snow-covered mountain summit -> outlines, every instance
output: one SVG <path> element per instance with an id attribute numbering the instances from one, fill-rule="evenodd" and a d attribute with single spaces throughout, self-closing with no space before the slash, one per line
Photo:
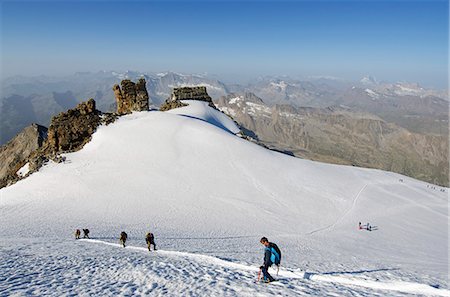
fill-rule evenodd
<path id="1" fill-rule="evenodd" d="M 364 77 L 360 80 L 360 83 L 364 84 L 362 85 L 375 85 L 379 84 L 379 83 L 375 77 L 369 75 Z"/>
<path id="2" fill-rule="evenodd" d="M 342 296 L 354 292 L 371 295 L 400 292 L 419 293 L 436 292 L 445 294 L 448 253 L 447 237 L 448 219 L 448 190 L 396 174 L 383 171 L 325 164 L 295 158 L 265 149 L 236 136 L 237 128 L 232 120 L 202 102 L 189 102 L 189 106 L 165 112 L 153 111 L 132 113 L 107 126 L 100 126 L 82 150 L 65 155 L 65 163 L 51 163 L 25 179 L 0 190 L 1 238 L 9 238 L 9 244 L 19 246 L 19 238 L 32 237 L 38 241 L 41 236 L 53 238 L 42 241 L 60 248 L 72 231 L 83 226 L 89 227 L 92 235 L 104 241 L 116 241 L 115 237 L 122 229 L 127 231 L 133 245 L 143 245 L 143 235 L 149 229 L 155 232 L 160 248 L 213 255 L 226 258 L 228 262 L 252 265 L 260 262 L 259 238 L 264 235 L 277 242 L 283 251 L 283 266 L 286 271 L 308 270 L 315 273 L 351 274 L 350 280 L 357 280 L 355 289 L 341 289 Z M 256 285 L 236 267 L 226 273 L 236 276 L 228 284 L 223 282 L 211 283 L 213 294 L 223 295 L 227 290 L 241 288 L 244 295 L 250 295 Z M 301 292 L 306 280 L 289 279 L 283 271 L 285 278 L 280 288 L 261 289 L 264 294 L 274 293 L 287 296 Z M 160 282 L 171 275 L 177 275 L 171 288 L 174 295 L 191 285 L 173 270 L 154 268 Z M 427 287 L 425 291 L 407 290 L 394 282 L 405 282 Z M 195 258 L 194 262 L 210 272 L 219 264 Z M 317 283 L 315 292 L 321 295 L 336 289 Z M 373 231 L 358 230 L 358 221 L 373 226 Z M 92 245 L 86 250 L 87 254 L 108 252 Z M 376 278 L 384 283 L 381 289 L 370 285 Z M 188 279 L 197 278 L 196 271 L 188 272 Z M 36 269 L 30 261 L 21 268 Z M 47 255 L 43 263 L 55 263 Z M 65 252 L 66 257 L 75 252 L 75 248 Z M 52 245 L 41 245 L 51 253 Z M 133 274 L 128 281 L 137 281 Z M 169 258 L 170 266 L 177 262 Z M 11 249 L 5 249 L 6 257 Z"/>
<path id="3" fill-rule="evenodd" d="M 359 82 L 362 88 L 367 88 L 372 92 L 371 96 L 412 96 L 416 96 L 422 98 L 429 96 L 440 98 L 444 99 L 448 101 L 448 92 L 440 90 L 435 90 L 422 87 L 419 83 L 403 82 L 382 82 L 378 81 L 375 77 L 371 76 L 364 76 Z M 372 89 L 375 91 L 370 90 Z"/>

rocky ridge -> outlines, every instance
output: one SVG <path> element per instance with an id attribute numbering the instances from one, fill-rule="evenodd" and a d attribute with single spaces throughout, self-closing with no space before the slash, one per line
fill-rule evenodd
<path id="1" fill-rule="evenodd" d="M 144 111 L 149 110 L 149 96 L 146 87 L 146 82 L 144 78 L 140 78 L 137 83 L 131 82 L 133 81 L 127 79 L 121 81 L 121 87 L 117 84 L 113 86 L 113 89 L 116 100 L 117 108 L 117 113 L 120 115 L 131 113 L 133 111 Z"/>
<path id="2" fill-rule="evenodd" d="M 84 144 L 90 140 L 90 137 L 97 127 L 101 122 L 101 112 L 96 109 L 94 98 L 87 101 L 80 103 L 76 108 L 63 112 L 52 118 L 51 124 L 48 130 L 48 147 L 50 151 L 55 153 L 76 151 L 81 148 Z"/>
<path id="3" fill-rule="evenodd" d="M 47 137 L 47 128 L 37 124 L 33 124 L 21 130 L 22 131 L 6 144 L 0 147 L 0 164 L 2 164 L 0 168 L 0 189 L 10 183 L 14 182 L 20 178 L 17 174 L 18 170 L 26 164 L 25 160 L 29 158 L 32 153 L 42 147 Z"/>
<path id="4" fill-rule="evenodd" d="M 160 110 L 165 111 L 176 108 L 185 106 L 188 104 L 181 102 L 184 100 L 195 100 L 208 102 L 210 107 L 217 109 L 213 102 L 211 97 L 208 95 L 207 90 L 205 86 L 198 86 L 194 87 L 187 87 L 173 88 L 172 92 L 168 99 L 161 105 Z"/>
<path id="5" fill-rule="evenodd" d="M 121 115 L 136 111 L 148 110 L 149 106 L 149 99 L 145 84 L 145 79 L 140 79 L 136 84 L 128 80 L 121 81 L 122 90 L 117 84 L 114 87 L 117 103 L 117 113 L 103 113 L 96 109 L 96 102 L 92 98 L 84 102 L 79 103 L 76 107 L 60 113 L 51 119 L 51 123 L 48 129 L 41 125 L 34 124 L 26 128 L 13 139 L 5 145 L 0 148 L 0 159 L 2 166 L 0 173 L 0 188 L 10 185 L 36 171 L 49 160 L 56 162 L 62 162 L 66 159 L 59 154 L 70 152 L 78 151 L 89 141 L 99 125 L 112 123 Z M 17 171 L 25 166 L 27 167 L 26 174 L 20 173 Z"/>

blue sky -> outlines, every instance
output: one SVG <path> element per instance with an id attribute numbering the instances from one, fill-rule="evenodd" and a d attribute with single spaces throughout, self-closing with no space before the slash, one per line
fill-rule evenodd
<path id="1" fill-rule="evenodd" d="M 215 74 L 229 81 L 238 81 L 263 75 L 327 75 L 356 80 L 369 73 L 381 80 L 417 81 L 427 86 L 445 87 L 447 82 L 448 54 L 448 1 L 204 1 L 71 1 L 67 2 L 47 1 L 4 1 L 1 6 L 2 16 L 2 68 L 4 76 L 20 74 L 27 75 L 47 74 L 59 75 L 82 71 L 115 70 L 135 70 L 155 72 L 168 70 L 192 73 L 208 73 Z"/>

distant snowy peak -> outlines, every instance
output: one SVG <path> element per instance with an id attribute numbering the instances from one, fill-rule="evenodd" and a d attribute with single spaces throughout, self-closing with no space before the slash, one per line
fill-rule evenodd
<path id="1" fill-rule="evenodd" d="M 364 77 L 360 80 L 360 83 L 364 84 L 362 85 L 378 85 L 379 83 L 375 77 L 371 76 L 366 76 Z"/>
<path id="2" fill-rule="evenodd" d="M 220 81 L 210 78 L 205 77 L 204 75 L 192 74 L 181 74 L 173 72 L 166 72 L 157 74 L 156 85 L 156 89 L 155 93 L 163 95 L 169 95 L 172 88 L 181 87 L 192 87 L 203 86 L 207 88 L 208 92 L 211 97 L 216 98 L 226 95 L 229 93 L 227 88 L 225 84 Z"/>
<path id="3" fill-rule="evenodd" d="M 263 100 L 251 92 L 246 92 L 244 93 L 233 93 L 227 96 L 225 96 L 219 99 L 219 105 L 222 106 L 234 106 L 232 105 L 239 106 L 237 107 L 241 108 L 244 106 L 266 106 Z M 226 113 L 231 114 L 233 113 L 229 113 L 225 111 Z"/>
<path id="4" fill-rule="evenodd" d="M 386 91 L 402 96 L 408 95 L 417 96 L 426 96 L 430 94 L 429 92 L 416 83 L 396 83 L 394 84 L 386 84 L 384 87 Z"/>
<path id="5" fill-rule="evenodd" d="M 312 80 L 322 80 L 339 81 L 346 81 L 345 79 L 333 76 L 327 75 L 315 75 L 311 76 L 308 76 L 307 79 Z"/>
<path id="6" fill-rule="evenodd" d="M 111 75 L 121 80 L 126 79 L 130 79 L 134 80 L 141 77 L 148 77 L 150 76 L 146 73 L 135 71 L 128 70 L 124 72 L 121 72 L 111 71 Z"/>
<path id="7" fill-rule="evenodd" d="M 166 87 L 198 86 L 203 85 L 213 89 L 221 90 L 222 91 L 225 89 L 222 83 L 218 81 L 208 78 L 202 74 L 186 74 L 168 71 L 164 72 L 155 73 L 151 73 L 128 70 L 124 72 L 114 71 L 109 72 L 111 76 L 115 77 L 122 80 L 125 79 L 136 79 L 140 77 L 144 77 L 154 81 L 157 83 L 165 84 Z"/>
<path id="8" fill-rule="evenodd" d="M 229 95 L 229 97 L 235 97 L 231 99 L 230 99 L 229 103 L 232 104 L 233 102 L 231 101 L 237 101 L 250 102 L 258 104 L 264 104 L 263 100 L 259 97 L 254 94 L 255 93 L 250 92 L 246 92 L 238 95 L 234 94 Z"/>
<path id="9" fill-rule="evenodd" d="M 390 83 L 386 82 L 380 82 L 375 78 L 371 76 L 366 76 L 360 80 L 360 84 L 352 87 L 352 90 L 358 89 L 362 89 L 366 93 L 372 98 L 380 98 L 380 96 L 387 96 L 391 97 L 400 96 L 413 96 L 422 97 L 433 96 L 448 100 L 447 99 L 448 95 L 446 91 L 440 91 L 429 89 L 424 88 L 417 83 L 403 82 Z"/>
<path id="10" fill-rule="evenodd" d="M 264 101 L 253 93 L 249 92 L 247 92 L 240 94 L 234 93 L 227 96 L 221 97 L 218 101 L 217 105 L 220 110 L 225 113 L 233 117 L 237 115 L 237 112 L 250 115 L 254 115 L 269 116 L 272 112 L 270 108 L 264 103 Z"/>
<path id="11" fill-rule="evenodd" d="M 378 99 L 380 96 L 381 95 L 376 92 L 370 89 L 366 88 L 365 91 L 370 97 L 374 99 Z"/>
<path id="12" fill-rule="evenodd" d="M 377 91 L 386 95 L 393 96 L 413 96 L 422 97 L 432 96 L 441 98 L 446 99 L 449 95 L 444 91 L 438 91 L 424 88 L 417 83 L 396 82 L 398 83 L 386 83 L 378 86 Z"/>
<path id="13" fill-rule="evenodd" d="M 277 88 L 282 91 L 285 91 L 287 86 L 288 86 L 288 82 L 287 84 L 285 81 L 281 81 L 277 82 L 271 82 L 270 85 L 275 88 Z"/>
<path id="14" fill-rule="evenodd" d="M 175 84 L 171 84 L 167 86 L 171 88 L 182 87 L 197 87 L 202 86 L 206 87 L 208 91 L 214 91 L 212 90 L 220 91 L 224 91 L 224 88 L 220 86 L 213 85 L 206 83 L 203 82 L 199 83 L 190 83 L 182 82 L 178 82 Z"/>

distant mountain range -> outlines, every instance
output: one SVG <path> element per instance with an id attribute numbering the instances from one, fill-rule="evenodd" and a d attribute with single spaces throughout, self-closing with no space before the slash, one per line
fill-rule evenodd
<path id="1" fill-rule="evenodd" d="M 200 75 L 187 75 L 170 72 L 154 74 L 128 71 L 124 73 L 102 71 L 94 73 L 78 73 L 68 76 L 56 78 L 44 76 L 31 77 L 19 76 L 8 78 L 2 81 L 2 96 L 0 100 L 0 129 L 1 133 L 0 144 L 4 144 L 27 126 L 34 122 L 48 126 L 51 117 L 62 111 L 75 107 L 80 102 L 91 98 L 95 99 L 101 111 L 115 110 L 115 101 L 112 86 L 127 78 L 135 80 L 142 76 L 146 78 L 149 95 L 154 106 L 158 106 L 169 96 L 171 88 L 179 86 L 203 85 L 207 87 L 209 93 L 214 99 L 229 93 L 226 85 L 217 80 L 207 78 Z"/>
<path id="2" fill-rule="evenodd" d="M 440 185 L 448 185 L 448 137 L 442 136 L 411 132 L 394 123 L 388 123 L 376 115 L 337 106 L 323 108 L 311 107 L 297 107 L 277 104 L 272 106 L 265 104 L 263 100 L 252 93 L 230 94 L 222 97 L 216 102 L 218 108 L 236 120 L 246 134 L 267 147 L 303 158 L 330 163 L 352 165 L 360 167 L 376 168 L 396 172 Z"/>
<path id="3" fill-rule="evenodd" d="M 271 78 L 263 79 L 243 89 L 243 91 L 251 92 L 263 99 L 268 106 L 276 104 L 287 104 L 297 107 L 315 107 L 342 106 L 351 110 L 375 114 L 388 122 L 393 122 L 413 132 L 426 133 L 438 135 L 448 135 L 448 95 L 443 91 L 438 91 L 422 88 L 418 84 L 404 83 L 378 83 L 373 77 L 367 77 L 358 82 L 350 82 L 329 78 L 313 78 L 308 81 L 297 81 L 286 78 Z"/>
<path id="4" fill-rule="evenodd" d="M 412 132 L 414 137 L 427 137 L 425 143 L 433 143 L 433 147 L 440 149 L 442 141 L 446 141 L 444 147 L 448 150 L 448 112 L 449 108 L 448 93 L 444 91 L 426 89 L 415 83 L 396 82 L 398 83 L 381 82 L 370 76 L 364 77 L 359 81 L 353 82 L 331 77 L 309 77 L 302 79 L 287 77 L 261 77 L 245 85 L 224 83 L 216 78 L 198 74 L 183 74 L 172 72 L 157 73 L 101 71 L 94 73 L 78 73 L 68 76 L 55 78 L 44 76 L 29 77 L 19 76 L 8 78 L 2 81 L 2 96 L 0 100 L 0 117 L 1 144 L 5 143 L 27 126 L 34 122 L 48 127 L 51 117 L 58 113 L 73 107 L 78 103 L 92 97 L 97 101 L 97 108 L 103 111 L 115 110 L 115 101 L 112 86 L 124 79 L 136 80 L 143 76 L 147 82 L 147 88 L 152 106 L 157 107 L 168 97 L 173 87 L 186 86 L 206 86 L 209 94 L 216 102 L 222 97 L 229 99 L 236 94 L 245 96 L 245 101 L 263 106 L 270 114 L 256 109 L 253 116 L 248 109 L 238 111 L 249 113 L 236 119 L 246 128 L 255 130 L 248 133 L 261 134 L 262 117 L 274 117 L 273 108 L 282 114 L 280 109 L 289 111 L 297 116 L 310 108 L 308 114 L 310 123 L 314 122 L 315 131 L 327 130 L 321 143 L 329 143 L 329 153 L 324 153 L 325 144 L 320 146 L 320 151 L 310 150 L 317 155 L 313 157 L 311 153 L 299 154 L 300 145 L 296 144 L 302 130 L 297 125 L 293 117 L 283 117 L 282 121 L 278 120 L 270 137 L 263 140 L 267 143 L 272 143 L 273 147 L 285 148 L 305 157 L 337 162 L 351 163 L 352 156 L 338 156 L 337 152 L 351 143 L 349 139 L 328 135 L 338 124 L 330 124 L 338 118 L 344 118 L 347 125 L 356 125 L 355 133 L 369 134 L 373 133 L 371 124 L 364 129 L 356 119 L 363 117 L 377 123 L 383 130 L 379 131 L 386 141 L 386 131 L 398 131 L 402 135 Z M 355 165 L 375 167 L 405 173 L 405 169 L 389 169 L 388 161 L 379 163 L 360 160 L 354 160 Z M 441 181 L 448 169 L 448 161 L 443 170 L 439 169 L 433 174 L 428 171 L 423 179 Z M 429 162 L 430 168 L 443 167 L 432 162 L 443 161 L 439 153 L 434 153 Z M 394 140 L 390 137 L 389 146 L 393 150 L 403 151 L 396 145 L 400 138 Z M 421 151 L 417 147 L 405 149 L 409 151 L 418 149 L 413 159 L 420 158 Z M 229 102 L 222 107 L 238 112 L 235 106 Z M 364 145 L 369 149 L 373 139 Z M 333 112 L 323 111 L 332 106 Z M 412 167 L 422 166 L 420 162 Z M 250 124 L 250 118 L 256 125 Z"/>
<path id="5" fill-rule="evenodd" d="M 381 83 L 372 77 L 366 77 L 357 82 L 351 82 L 330 77 L 310 77 L 302 80 L 285 77 L 269 77 L 259 78 L 247 85 L 227 84 L 205 75 L 183 74 L 173 72 L 155 73 L 102 71 L 94 73 L 76 73 L 70 76 L 60 77 L 37 76 L 33 77 L 17 76 L 8 78 L 2 81 L 2 96 L 0 100 L 0 110 L 2 117 L 0 122 L 1 134 L 1 143 L 5 143 L 22 129 L 33 122 L 48 125 L 51 117 L 59 112 L 73 107 L 78 103 L 89 98 L 94 98 L 100 110 L 106 111 L 114 109 L 114 95 L 111 86 L 126 78 L 134 80 L 145 77 L 149 94 L 153 105 L 157 107 L 169 96 L 172 87 L 202 85 L 207 87 L 208 93 L 215 99 L 236 92 L 251 92 L 262 98 L 269 107 L 275 104 L 287 104 L 298 107 L 323 107 L 341 105 L 360 111 L 374 113 L 389 122 L 394 122 L 412 131 L 444 135 L 448 134 L 448 94 L 444 91 L 425 89 L 414 83 Z"/>

